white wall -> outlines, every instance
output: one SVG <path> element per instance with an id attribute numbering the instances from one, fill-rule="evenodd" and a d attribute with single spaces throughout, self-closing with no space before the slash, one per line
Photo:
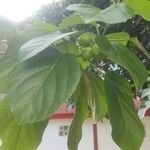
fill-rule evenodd
<path id="1" fill-rule="evenodd" d="M 98 138 L 99 150 L 120 150 L 118 146 L 114 143 L 111 137 L 111 128 L 109 120 L 104 119 L 103 122 L 98 123 L 97 127 L 98 131 L 97 129 L 98 133 Z"/>
<path id="2" fill-rule="evenodd" d="M 111 137 L 111 128 L 110 124 L 108 120 L 104 120 L 104 122 L 103 123 L 99 123 L 98 126 L 98 136 L 99 150 L 120 150 L 120 149 L 113 141 Z M 144 125 L 146 133 L 146 136 L 140 150 L 150 150 L 150 117 L 146 117 L 142 119 L 142 121 Z"/>
<path id="3" fill-rule="evenodd" d="M 58 133 L 59 125 L 70 125 L 71 120 L 51 120 L 48 125 L 45 131 L 42 142 L 38 149 L 39 150 L 52 150 L 50 149 L 57 150 L 68 150 L 67 147 L 67 136 L 62 136 L 64 137 L 59 136 Z M 108 120 L 103 120 L 103 124 L 101 121 L 98 125 L 98 138 L 99 150 L 120 150 L 120 149 L 113 141 L 111 137 L 111 128 L 110 124 Z M 83 127 L 83 137 L 79 145 L 79 146 L 78 150 L 94 150 L 93 145 L 93 130 L 91 121 L 88 119 L 87 119 L 84 124 Z M 140 150 L 150 150 L 150 117 L 146 117 L 142 120 L 146 130 L 146 134 L 147 133 L 143 144 Z"/>
<path id="4" fill-rule="evenodd" d="M 146 117 L 142 119 L 142 121 L 144 125 L 146 132 L 146 136 L 144 140 L 144 142 L 141 148 L 141 150 L 150 150 L 150 117 Z"/>
<path id="5" fill-rule="evenodd" d="M 70 125 L 71 121 L 72 120 L 51 120 L 48 125 L 45 131 L 42 142 L 38 148 L 38 150 L 68 150 L 67 147 L 67 136 L 59 136 L 59 130 L 58 130 L 60 125 Z M 81 150 L 93 150 L 93 138 L 92 131 L 93 133 L 92 124 L 90 121 L 90 120 L 86 120 L 83 126 L 83 136 L 78 149 Z"/>

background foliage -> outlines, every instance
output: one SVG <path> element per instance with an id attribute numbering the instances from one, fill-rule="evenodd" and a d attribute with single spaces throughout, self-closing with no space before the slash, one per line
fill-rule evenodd
<path id="1" fill-rule="evenodd" d="M 149 84 L 150 54 L 149 27 L 150 15 L 149 17 L 150 3 L 148 0 L 141 1 L 137 0 L 115 1 L 99 1 L 95 0 L 81 1 L 71 0 L 73 1 L 64 1 L 43 6 L 35 15 L 34 19 L 29 19 L 19 24 L 15 24 L 4 18 L 0 18 L 0 35 L 1 40 L 0 47 L 0 88 L 1 92 L 6 93 L 6 97 L 0 104 L 0 120 L 3 124 L 0 124 L 0 138 L 4 144 L 0 148 L 4 150 L 20 149 L 23 140 L 26 145 L 30 145 L 29 135 L 32 134 L 32 146 L 28 147 L 21 147 L 27 150 L 35 150 L 40 142 L 47 120 L 66 100 L 77 108 L 70 130 L 68 138 L 68 146 L 69 150 L 76 150 L 82 136 L 82 125 L 87 116 L 91 116 L 93 123 L 97 123 L 107 116 L 110 120 L 112 128 L 112 138 L 121 149 L 126 150 L 139 150 L 144 138 L 145 134 L 144 128 L 134 107 L 134 99 L 138 94 L 143 100 L 143 107 L 138 111 L 142 116 L 149 107 Z M 16 131 L 13 142 L 8 144 L 11 131 Z M 27 131 L 29 127 L 32 133 Z"/>

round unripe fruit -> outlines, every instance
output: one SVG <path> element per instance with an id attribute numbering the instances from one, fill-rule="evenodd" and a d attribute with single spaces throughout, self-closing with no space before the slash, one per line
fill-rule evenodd
<path id="1" fill-rule="evenodd" d="M 95 44 L 92 46 L 92 52 L 94 56 L 97 56 L 94 58 L 101 59 L 105 58 L 105 56 L 101 51 L 101 49 L 97 46 L 99 45 Z"/>
<path id="2" fill-rule="evenodd" d="M 100 50 L 98 46 L 95 44 L 92 46 L 92 52 L 94 56 L 96 56 L 100 54 Z"/>
<path id="3" fill-rule="evenodd" d="M 84 47 L 83 54 L 83 60 L 86 60 L 84 61 L 89 60 L 93 57 L 92 48 L 90 47 L 86 47 L 85 49 Z"/>
<path id="4" fill-rule="evenodd" d="M 79 42 L 82 47 L 87 47 L 91 45 L 92 41 L 92 39 L 87 35 L 81 35 L 78 39 Z"/>

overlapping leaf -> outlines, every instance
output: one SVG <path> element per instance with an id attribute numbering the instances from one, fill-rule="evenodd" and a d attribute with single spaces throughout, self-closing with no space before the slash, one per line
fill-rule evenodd
<path id="1" fill-rule="evenodd" d="M 75 55 L 79 55 L 80 53 L 80 51 L 78 47 L 75 42 L 71 41 L 62 40 L 64 41 L 59 43 L 56 45 L 56 46 L 59 51 L 64 54 L 67 53 Z"/>
<path id="2" fill-rule="evenodd" d="M 0 91 L 5 93 L 6 92 L 8 87 L 7 82 L 8 84 L 8 79 L 9 73 L 13 70 L 14 66 L 15 66 L 13 61 L 11 59 L 7 59 L 7 61 L 4 57 L 4 59 L 1 59 L 0 62 Z"/>
<path id="3" fill-rule="evenodd" d="M 64 19 L 59 25 L 59 29 L 63 30 L 74 25 L 80 24 L 84 24 L 85 23 L 81 17 L 77 15 L 73 15 L 75 16 L 70 16 Z"/>
<path id="4" fill-rule="evenodd" d="M 105 94 L 104 89 L 104 82 L 101 78 L 94 74 L 88 74 L 86 78 L 87 78 L 87 79 L 86 83 L 87 81 L 88 95 L 88 100 L 91 106 L 92 112 L 92 114 L 93 122 L 96 123 L 104 118 L 107 114 L 107 106 Z"/>
<path id="5" fill-rule="evenodd" d="M 118 23 L 125 22 L 133 16 L 134 14 L 133 10 L 127 5 L 123 3 L 118 3 L 114 4 L 111 6 L 105 9 L 98 14 L 89 21 L 99 21 L 104 22 L 108 24 L 114 24 Z"/>
<path id="6" fill-rule="evenodd" d="M 97 45 L 101 48 L 102 52 L 110 59 L 114 62 L 122 66 L 128 70 L 133 79 L 136 86 L 136 87 L 141 88 L 142 84 L 143 85 L 147 78 L 147 71 L 143 63 L 136 57 L 134 53 L 129 50 L 128 48 L 123 45 L 119 43 L 115 43 L 111 44 L 104 36 L 98 36 L 96 39 L 96 41 Z"/>
<path id="7" fill-rule="evenodd" d="M 41 22 L 34 22 L 34 23 L 30 25 L 22 31 L 19 33 L 21 34 L 28 37 L 28 40 L 34 38 L 38 36 L 43 36 L 41 35 L 47 34 L 53 32 L 57 30 L 57 27 L 55 25 L 47 23 Z"/>
<path id="8" fill-rule="evenodd" d="M 41 36 L 30 40 L 26 43 L 20 48 L 20 60 L 23 61 L 27 60 L 32 57 L 36 55 L 44 50 L 52 44 L 57 41 L 65 37 L 73 34 L 77 32 L 59 33 L 61 32 L 53 32 L 53 33 Z"/>
<path id="9" fill-rule="evenodd" d="M 135 45 L 133 46 L 136 46 L 139 50 L 145 54 L 145 56 L 148 56 L 146 57 L 150 59 L 150 54 L 142 45 L 137 38 L 132 38 L 131 37 L 130 42 L 133 42 L 131 43 Z"/>
<path id="10" fill-rule="evenodd" d="M 138 117 L 136 110 L 135 110 L 131 91 L 128 82 L 116 73 L 112 72 L 110 72 L 106 74 L 105 83 L 105 90 L 108 106 L 108 108 L 109 116 L 112 128 L 112 136 L 115 142 L 119 145 L 122 150 L 139 150 L 142 143 L 145 135 L 144 128 L 142 124 L 142 123 Z"/>
<path id="11" fill-rule="evenodd" d="M 55 49 L 48 48 L 45 54 L 40 55 L 41 58 L 37 57 L 30 62 L 25 62 L 25 64 L 22 64 L 15 68 L 14 72 L 12 74 L 10 82 L 9 98 L 8 101 L 12 112 L 18 122 L 23 123 L 31 123 L 43 120 L 47 118 L 53 114 L 64 101 L 70 97 L 73 93 L 80 79 L 80 67 L 76 61 L 76 58 L 68 54 L 61 54 Z"/>
<path id="12" fill-rule="evenodd" d="M 15 65 L 19 62 L 19 50 L 22 45 L 26 42 L 32 38 L 43 35 L 43 34 L 51 32 L 56 30 L 56 27 L 52 25 L 45 23 L 38 22 L 31 25 L 29 27 L 15 35 L 11 33 L 11 37 L 13 37 L 11 41 L 9 41 L 8 46 L 8 48 L 5 54 L 1 60 L 0 61 L 0 72 L 1 70 L 0 79 L 0 90 L 2 91 L 6 91 L 7 87 L 7 80 L 10 73 L 13 69 Z M 5 33 L 6 34 L 2 33 L 7 36 L 7 34 Z M 4 22 L 3 25 L 5 25 Z"/>
<path id="13" fill-rule="evenodd" d="M 126 45 L 128 41 L 130 38 L 129 34 L 125 32 L 119 32 L 115 33 L 111 33 L 106 35 L 106 38 L 111 42 L 118 42 L 124 45 Z"/>
<path id="14" fill-rule="evenodd" d="M 140 15 L 147 20 L 150 21 L 150 1 L 148 0 L 125 0 L 126 5 L 127 4 L 134 10 L 135 14 Z"/>
<path id="15" fill-rule="evenodd" d="M 77 88 L 75 94 L 74 92 L 74 97 L 76 104 L 76 113 L 72 122 L 69 133 L 68 138 L 68 146 L 69 150 L 76 150 L 78 149 L 78 145 L 82 137 L 82 125 L 84 121 L 88 115 L 89 111 L 88 110 L 88 104 L 87 97 L 88 99 L 87 92 L 88 92 L 85 80 L 84 78 L 81 78 L 80 82 Z"/>
<path id="16" fill-rule="evenodd" d="M 90 5 L 80 4 L 76 4 L 70 5 L 66 8 L 69 10 L 77 12 L 84 20 L 87 23 L 98 21 L 103 22 L 109 24 L 114 24 L 124 22 L 131 18 L 134 14 L 134 12 L 131 7 L 123 3 L 117 3 L 101 11 L 96 7 Z"/>
<path id="17" fill-rule="evenodd" d="M 93 120 L 93 123 L 96 123 L 106 116 L 107 112 L 107 104 L 104 89 L 104 82 L 101 78 L 94 74 L 88 73 L 83 73 L 83 75 L 77 88 L 75 92 L 74 97 L 76 104 L 76 113 L 70 129 L 68 140 L 68 144 L 69 150 L 77 150 L 77 148 L 82 136 L 82 125 L 84 121 L 89 114 L 88 106 L 90 106 L 92 116 Z"/>
<path id="18" fill-rule="evenodd" d="M 21 125 L 21 126 L 17 124 L 17 123 L 14 119 L 5 101 L 0 103 L 0 138 L 2 142 L 2 145 L 0 146 L 0 150 L 36 150 L 42 139 L 42 136 L 45 128 L 47 124 L 47 121 L 39 122 L 33 124 Z"/>
<path id="19" fill-rule="evenodd" d="M 101 10 L 98 8 L 94 6 L 86 4 L 73 4 L 69 5 L 66 9 L 71 11 L 75 11 L 78 15 L 80 15 L 85 22 L 86 23 L 88 23 L 91 18 L 100 13 Z"/>

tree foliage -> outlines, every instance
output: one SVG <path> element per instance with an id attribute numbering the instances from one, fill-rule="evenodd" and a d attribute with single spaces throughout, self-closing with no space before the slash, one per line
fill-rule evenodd
<path id="1" fill-rule="evenodd" d="M 121 149 L 126 150 L 139 150 L 145 135 L 144 128 L 134 107 L 134 96 L 131 90 L 133 86 L 138 93 L 147 80 L 148 75 L 147 66 L 136 55 L 134 49 L 131 50 L 130 44 L 136 46 L 147 59 L 149 62 L 149 54 L 136 38 L 125 32 L 108 32 L 115 24 L 127 22 L 136 15 L 140 15 L 149 21 L 150 15 L 145 15 L 150 7 L 150 2 L 146 0 L 142 2 L 143 7 L 139 9 L 138 6 L 134 7 L 138 0 L 128 1 L 110 3 L 104 7 L 96 8 L 98 7 L 88 4 L 72 4 L 66 7 L 67 12 L 71 11 L 68 16 L 59 20 L 55 25 L 42 22 L 36 21 L 21 31 L 11 22 L 3 18 L 0 21 L 0 28 L 1 42 L 4 47 L 4 40 L 7 41 L 8 48 L 6 47 L 2 48 L 3 53 L 0 59 L 0 91 L 5 92 L 7 97 L 0 104 L 0 122 L 3 122 L 0 126 L 0 137 L 3 143 L 0 149 L 5 150 L 19 149 L 23 141 L 25 145 L 31 142 L 27 139 L 31 133 L 27 132 L 30 126 L 33 132 L 37 132 L 33 136 L 32 146 L 30 148 L 26 147 L 26 150 L 35 150 L 41 139 L 42 132 L 45 127 L 46 121 L 67 99 L 73 99 L 76 109 L 76 113 L 71 126 L 68 138 L 68 146 L 69 150 L 77 150 L 82 134 L 82 125 L 87 116 L 91 116 L 94 124 L 108 116 L 112 127 L 112 137 Z M 9 132 L 14 131 L 16 127 L 16 135 L 13 142 L 8 144 L 9 140 Z M 8 122 L 10 122 L 13 129 L 7 130 Z M 129 78 L 125 78 L 124 71 L 128 73 Z M 95 68 L 95 62 L 100 66 Z M 103 67 L 106 63 L 109 67 Z M 116 71 L 120 68 L 120 73 Z M 133 82 L 129 82 L 130 78 Z"/>

